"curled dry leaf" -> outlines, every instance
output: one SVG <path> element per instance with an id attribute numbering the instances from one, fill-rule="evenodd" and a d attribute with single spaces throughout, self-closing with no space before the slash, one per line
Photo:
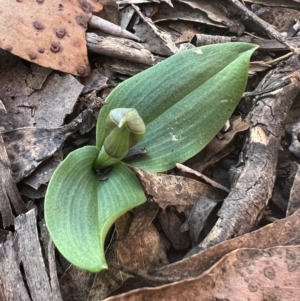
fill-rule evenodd
<path id="1" fill-rule="evenodd" d="M 133 218 L 131 222 L 128 218 L 121 218 L 117 220 L 116 225 L 117 239 L 115 243 L 115 247 L 118 265 L 134 270 L 136 272 L 146 272 L 155 267 L 158 267 L 168 263 L 166 256 L 165 249 L 160 236 L 157 230 L 152 223 L 158 211 L 158 206 L 154 203 L 145 203 L 135 209 Z M 127 228 L 127 232 L 123 230 Z"/>
<path id="2" fill-rule="evenodd" d="M 138 24 L 134 26 L 135 33 L 141 38 L 147 37 L 145 41 L 146 45 L 144 46 L 153 53 L 157 53 L 157 54 L 165 56 L 169 56 L 178 52 L 178 48 L 177 48 L 172 40 L 172 37 L 168 33 L 161 30 L 154 24 L 152 20 L 143 14 L 138 6 L 132 4 L 132 6 L 138 14 L 143 21 L 143 22 Z"/>
<path id="3" fill-rule="evenodd" d="M 168 263 L 165 252 L 165 248 L 161 238 L 156 229 L 152 223 L 158 211 L 158 204 L 147 202 L 146 203 L 134 209 L 134 215 L 130 212 L 125 213 L 116 221 L 115 226 L 116 239 L 110 245 L 106 251 L 106 257 L 109 265 L 109 269 L 97 274 L 89 295 L 89 301 L 95 301 L 102 300 L 125 283 L 131 275 L 120 271 L 119 269 L 114 267 L 114 265 L 122 269 L 129 270 L 134 273 L 138 274 L 147 272 L 155 267 L 158 267 Z M 77 287 L 80 287 L 79 278 Z M 69 285 L 75 287 L 74 283 Z"/>
<path id="4" fill-rule="evenodd" d="M 299 283 L 300 271 L 299 267 L 300 253 L 300 246 L 281 246 L 263 250 L 257 249 L 240 249 L 230 253 L 225 256 L 209 270 L 199 277 L 181 281 L 154 288 L 146 288 L 137 290 L 114 297 L 106 299 L 112 301 L 153 301 L 159 300 L 163 301 L 190 300 L 229 300 L 233 301 L 248 300 L 256 301 L 263 300 L 299 300 L 300 296 L 300 287 Z"/>
<path id="5" fill-rule="evenodd" d="M 181 231 L 187 229 L 189 229 L 190 235 L 191 240 L 193 244 L 193 246 L 197 245 L 199 242 L 199 236 L 205 225 L 211 213 L 215 207 L 216 207 L 217 203 L 207 198 L 202 196 L 195 203 L 187 219 L 183 225 L 181 229 Z"/>
<path id="6" fill-rule="evenodd" d="M 41 0 L 37 1 L 27 0 L 18 1 L 2 0 L 0 4 L 1 17 L 0 24 L 0 47 L 24 59 L 42 66 L 81 76 L 87 75 L 89 71 L 85 33 L 88 22 L 92 15 L 92 12 L 101 10 L 102 6 L 95 0 L 78 0 L 62 1 L 58 0 L 46 1 Z"/>

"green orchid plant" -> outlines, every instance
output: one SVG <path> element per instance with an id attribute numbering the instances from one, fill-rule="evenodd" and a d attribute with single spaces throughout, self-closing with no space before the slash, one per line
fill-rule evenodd
<path id="1" fill-rule="evenodd" d="M 141 185 L 135 174 L 122 160 L 133 146 L 147 148 L 147 155 L 133 158 L 128 164 L 152 172 L 162 172 L 174 168 L 176 163 L 182 163 L 203 149 L 224 125 L 236 107 L 245 89 L 250 57 L 258 46 L 246 43 L 228 43 L 199 47 L 176 54 L 160 63 L 119 84 L 110 94 L 106 100 L 106 104 L 101 110 L 96 125 L 96 146 L 86 146 L 70 153 L 55 171 L 49 183 L 45 199 L 45 220 L 52 239 L 58 249 L 65 258 L 78 267 L 95 273 L 107 268 L 104 251 L 105 236 L 117 218 L 127 211 L 145 202 L 146 198 Z M 106 167 L 110 167 L 106 181 L 100 181 L 99 176 Z"/>

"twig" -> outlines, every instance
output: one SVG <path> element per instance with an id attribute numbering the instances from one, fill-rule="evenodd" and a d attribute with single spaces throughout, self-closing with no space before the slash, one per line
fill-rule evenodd
<path id="1" fill-rule="evenodd" d="M 267 204 L 272 195 L 276 174 L 276 170 L 278 155 L 285 119 L 288 112 L 300 90 L 300 75 L 299 71 L 300 63 L 296 54 L 287 61 L 285 66 L 280 65 L 275 69 L 269 72 L 257 87 L 257 90 L 264 90 L 276 86 L 281 82 L 290 81 L 290 84 L 285 85 L 281 88 L 258 97 L 256 105 L 249 114 L 250 122 L 250 126 L 246 144 L 240 156 L 243 160 L 238 166 L 233 169 L 231 173 L 232 184 L 231 192 L 225 200 L 218 214 L 219 218 L 217 222 L 211 231 L 201 243 L 190 251 L 187 256 L 190 256 L 202 250 L 206 249 L 224 241 L 247 233 L 254 229 L 262 217 Z"/>
<path id="2" fill-rule="evenodd" d="M 140 40 L 137 36 L 130 32 L 124 29 L 117 25 L 99 17 L 93 15 L 91 19 L 89 21 L 89 25 L 94 28 L 98 29 L 106 33 L 108 33 L 115 36 L 118 36 L 131 39 L 138 41 L 140 41 Z"/>
<path id="3" fill-rule="evenodd" d="M 238 8 L 242 11 L 251 19 L 258 24 L 264 28 L 265 31 L 281 43 L 288 47 L 289 50 L 295 53 L 299 53 L 300 52 L 298 48 L 294 44 L 287 41 L 285 37 L 280 34 L 279 32 L 274 29 L 274 27 L 260 18 L 255 14 L 252 12 L 238 0 L 230 0 L 231 4 L 232 3 Z"/>
<path id="4" fill-rule="evenodd" d="M 154 65 L 156 62 L 156 58 L 141 44 L 131 40 L 123 38 L 109 37 L 98 36 L 97 34 L 88 32 L 86 34 L 87 46 L 90 51 L 93 52 L 112 57 L 114 57 L 137 63 L 141 63 L 147 65 Z"/>
<path id="5" fill-rule="evenodd" d="M 178 277 L 172 277 L 166 276 L 168 277 L 160 276 L 154 276 L 141 272 L 137 272 L 134 270 L 130 268 L 121 266 L 115 263 L 110 262 L 108 265 L 113 268 L 117 270 L 132 276 L 135 277 L 140 277 L 150 282 L 152 282 L 162 284 L 170 283 L 176 281 L 182 280 L 182 278 L 177 276 Z"/>
<path id="6" fill-rule="evenodd" d="M 178 163 L 176 163 L 176 167 L 184 172 L 190 173 L 194 174 L 202 179 L 214 187 L 222 190 L 228 193 L 231 191 L 222 185 L 218 183 L 207 177 L 201 173 L 198 172 L 182 164 Z"/>
<path id="7" fill-rule="evenodd" d="M 290 52 L 273 60 L 269 61 L 266 62 L 269 64 L 273 64 L 278 62 L 284 59 L 286 59 L 292 56 L 293 54 L 293 52 Z"/>

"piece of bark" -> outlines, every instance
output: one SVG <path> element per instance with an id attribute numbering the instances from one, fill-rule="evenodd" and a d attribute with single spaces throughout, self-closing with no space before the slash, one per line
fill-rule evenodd
<path id="1" fill-rule="evenodd" d="M 52 157 L 42 163 L 39 166 L 36 170 L 23 180 L 23 182 L 37 191 L 41 186 L 41 185 L 45 185 L 49 182 L 52 175 L 60 163 L 60 160 L 56 160 Z"/>
<path id="2" fill-rule="evenodd" d="M 2 134 L 11 164 L 13 177 L 16 182 L 18 182 L 22 179 L 30 174 L 38 166 L 45 160 L 54 154 L 59 149 L 66 139 L 68 137 L 75 132 L 85 126 L 93 114 L 92 110 L 86 109 L 71 122 L 65 126 L 54 128 L 22 128 L 6 132 Z"/>
<path id="3" fill-rule="evenodd" d="M 290 152 L 291 152 L 296 156 L 299 158 L 300 156 L 300 143 L 299 139 L 300 127 L 300 122 L 295 121 L 290 127 L 291 143 L 289 147 Z"/>
<path id="4" fill-rule="evenodd" d="M 119 59 L 113 59 L 110 65 L 112 71 L 125 75 L 133 76 L 147 69 L 150 66 L 148 66 L 144 64 L 140 64 L 126 61 Z"/>
<path id="5" fill-rule="evenodd" d="M 49 74 L 53 71 L 52 69 L 43 67 L 35 64 L 31 64 L 31 67 L 32 73 L 28 75 L 28 76 L 26 79 L 26 84 L 30 87 L 35 90 L 38 90 L 42 88 L 43 84 L 47 78 Z"/>
<path id="6" fill-rule="evenodd" d="M 62 301 L 58 285 L 55 265 L 53 244 L 49 245 L 48 252 L 50 253 L 49 268 L 49 277 L 47 273 L 41 250 L 36 222 L 35 212 L 33 209 L 24 215 L 20 215 L 15 220 L 16 235 L 9 234 L 6 242 L 0 245 L 0 281 L 1 285 L 0 294 L 0 301 L 39 301 L 43 300 Z"/>
<path id="7" fill-rule="evenodd" d="M 71 114 L 79 96 L 84 87 L 75 77 L 69 74 L 61 76 L 54 73 L 49 76 L 42 89 L 31 94 L 27 100 L 28 104 L 34 109 L 33 114 L 34 125 L 39 128 L 52 128 L 61 126 L 64 122 L 66 115 Z"/>
<path id="8" fill-rule="evenodd" d="M 265 21 L 272 25 L 280 32 L 284 32 L 288 34 L 288 36 L 296 34 L 296 30 L 292 28 L 294 27 L 293 26 L 296 22 L 296 21 L 300 19 L 300 14 L 299 10 L 291 9 L 284 7 L 271 7 L 267 6 L 253 5 L 252 7 L 251 5 L 251 10 L 258 16 Z M 252 30 L 254 29 L 250 27 L 251 31 Z"/>
<path id="9" fill-rule="evenodd" d="M 288 207 L 286 212 L 286 216 L 288 216 L 292 214 L 297 210 L 300 208 L 300 193 L 299 195 L 300 187 L 300 165 L 297 164 L 297 170 L 294 179 L 291 189 L 289 198 Z"/>
<path id="10" fill-rule="evenodd" d="M 132 6 L 143 21 L 143 23 L 138 24 L 134 26 L 135 33 L 142 39 L 146 48 L 153 53 L 164 56 L 170 56 L 178 52 L 178 49 L 172 39 L 171 35 L 165 32 L 160 29 L 154 24 L 152 20 L 143 14 L 138 6 L 132 4 Z"/>
<path id="11" fill-rule="evenodd" d="M 193 40 L 192 40 L 195 44 L 197 46 L 201 46 L 213 44 L 217 43 L 240 42 L 244 42 L 251 43 L 259 45 L 259 50 L 262 51 L 281 51 L 286 50 L 289 48 L 288 47 L 274 39 L 255 38 L 255 37 L 243 35 L 244 36 L 234 37 L 228 37 L 211 35 L 203 34 L 196 34 Z M 298 46 L 300 45 L 300 38 L 298 37 L 293 37 L 291 38 L 287 38 L 286 40 Z"/>
<path id="12" fill-rule="evenodd" d="M 0 97 L 7 113 L 4 119 L 1 113 L 0 126 L 2 131 L 6 131 L 25 126 L 32 126 L 32 119 L 29 106 L 27 102 L 28 96 L 34 92 L 34 89 L 28 85 L 26 81 L 31 75 L 31 69 L 24 65 L 20 58 L 0 49 Z"/>
<path id="13" fill-rule="evenodd" d="M 48 76 L 50 69 L 31 64 L 29 69 L 21 60 L 11 54 L 3 52 L 0 48 L 0 97 L 7 112 L 7 116 L 0 120 L 0 127 L 6 131 L 22 127 L 36 126 L 39 127 L 56 127 L 62 125 L 66 114 L 70 114 L 78 97 L 84 87 L 70 74 L 61 76 L 54 73 Z M 4 114 L 0 110 L 0 117 Z"/>
<path id="14" fill-rule="evenodd" d="M 298 0 L 288 0 L 284 1 L 280 0 L 245 0 L 245 2 L 253 4 L 261 4 L 266 6 L 283 7 L 287 7 L 296 9 L 300 9 L 300 2 L 299 4 Z"/>
<path id="15" fill-rule="evenodd" d="M 94 33 L 87 33 L 86 36 L 88 49 L 92 52 L 113 57 L 119 58 L 133 62 L 145 64 L 150 66 L 156 64 L 156 58 L 147 50 L 145 48 L 142 44 L 123 38 L 119 38 L 99 36 Z"/>
<path id="16" fill-rule="evenodd" d="M 105 70 L 104 70 L 101 68 L 97 69 L 94 69 L 92 70 L 90 75 L 82 78 L 81 82 L 84 86 L 82 93 L 86 93 L 90 92 L 94 90 L 99 91 L 109 87 L 108 81 L 109 79 L 105 74 Z"/>
<path id="17" fill-rule="evenodd" d="M 199 237 L 201 232 L 204 228 L 208 220 L 211 213 L 216 206 L 217 204 L 216 202 L 211 200 L 208 198 L 201 196 L 195 203 L 185 222 L 182 226 L 181 231 L 186 230 L 184 231 L 189 230 L 190 238 L 193 245 L 194 246 L 198 244 L 199 242 Z"/>
<path id="18" fill-rule="evenodd" d="M 20 195 L 12 176 L 10 167 L 10 163 L 1 133 L 0 134 L 0 194 L 0 215 L 2 220 L 3 228 L 13 225 L 14 219 L 13 209 L 17 214 L 26 213 L 26 207 Z"/>
<path id="19" fill-rule="evenodd" d="M 263 90 L 279 83 L 289 77 L 291 83 L 270 93 L 258 96 L 256 105 L 250 113 L 250 126 L 249 135 L 244 152 L 241 157 L 245 159 L 239 167 L 235 169 L 232 178 L 236 179 L 232 184 L 231 192 L 225 200 L 218 214 L 220 218 L 208 236 L 196 247 L 191 250 L 187 256 L 190 256 L 202 250 L 215 245 L 223 241 L 246 233 L 254 229 L 260 220 L 267 204 L 272 195 L 276 172 L 276 168 L 278 153 L 280 147 L 281 135 L 283 131 L 283 124 L 288 111 L 300 89 L 299 78 L 299 70 L 300 64 L 297 58 L 294 56 L 287 61 L 286 67 L 278 67 L 266 75 L 266 76 L 258 86 L 258 90 Z"/>

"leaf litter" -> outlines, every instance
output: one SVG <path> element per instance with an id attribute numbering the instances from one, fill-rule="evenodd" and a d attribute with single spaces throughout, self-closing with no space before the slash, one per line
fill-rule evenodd
<path id="1" fill-rule="evenodd" d="M 255 59 L 260 67 L 251 73 L 248 90 L 260 93 L 275 83 L 291 80 L 287 87 L 279 87 L 272 97 L 261 100 L 245 97 L 231 120 L 229 130 L 221 133 L 200 153 L 185 164 L 231 190 L 229 195 L 192 174 L 176 169 L 167 174 L 153 174 L 134 168 L 148 196 L 148 203 L 129 212 L 118 220 L 106 248 L 110 270 L 94 275 L 72 266 L 66 269 L 61 258 L 57 263 L 63 300 L 165 300 L 177 300 L 185 297 L 191 300 L 204 300 L 211 298 L 242 300 L 248 297 L 257 300 L 265 299 L 296 300 L 300 299 L 299 282 L 299 172 L 297 150 L 298 119 L 296 101 L 287 105 L 288 119 L 281 115 L 279 103 L 288 95 L 297 95 L 299 88 L 295 80 L 298 76 L 295 63 L 290 59 L 283 68 L 276 60 L 281 54 L 275 52 L 279 49 L 288 52 L 288 48 L 274 39 L 267 39 L 267 30 L 260 24 L 250 20 L 230 1 L 218 1 L 212 4 L 208 1 L 111 1 L 91 2 L 95 11 L 103 6 L 102 17 L 108 11 L 129 30 L 133 30 L 141 39 L 140 43 L 129 41 L 131 46 L 136 45 L 134 57 L 128 62 L 130 51 L 105 34 L 95 31 L 115 51 L 110 54 L 106 49 L 103 55 L 92 55 L 88 62 L 85 35 L 86 25 L 56 19 L 59 15 L 49 18 L 47 4 L 32 3 L 28 6 L 46 14 L 47 26 L 38 30 L 39 22 L 30 28 L 19 24 L 9 27 L 14 31 L 3 30 L 0 36 L 1 47 L 7 51 L 0 51 L 0 129 L 3 140 L 1 148 L 1 162 L 2 188 L 0 192 L 1 231 L 14 224 L 14 214 L 20 215 L 30 208 L 28 196 L 21 199 L 16 181 L 36 189 L 46 184 L 61 158 L 79 145 L 94 144 L 89 133 L 93 118 L 97 116 L 104 99 L 119 82 L 185 47 L 199 46 L 209 42 L 203 31 L 210 37 L 229 36 L 231 41 L 240 40 L 258 43 L 269 52 L 257 52 Z M 247 7 L 286 36 L 291 43 L 298 45 L 296 23 L 299 18 L 299 3 L 289 0 L 284 7 L 282 1 L 247 1 Z M 64 51 L 56 53 L 52 51 L 28 54 L 33 46 L 25 40 L 33 29 L 41 48 L 47 49 L 55 34 Z M 51 22 L 58 22 L 67 28 L 68 37 L 57 37 Z M 92 69 L 91 77 L 79 81 L 71 75 L 87 75 L 90 64 Z M 16 30 L 28 30 L 21 43 L 14 44 L 19 34 Z M 76 16 L 73 7 L 84 3 L 74 1 L 72 9 L 65 5 L 65 12 L 71 9 L 73 21 Z M 226 175 L 227 179 L 214 178 L 216 167 Z M 243 219 L 243 211 L 238 211 L 248 202 L 246 210 L 252 219 Z M 81 40 L 80 52 L 74 51 L 74 37 Z M 240 188 L 249 182 L 246 198 L 242 194 Z M 87 74 L 79 74 L 77 66 L 84 66 Z M 15 14 L 21 11 L 13 6 L 7 12 Z M 85 12 L 81 9 L 79 13 L 91 18 L 91 11 Z M 285 131 L 275 125 L 280 123 L 287 124 Z M 266 70 L 272 66 L 274 71 L 265 77 Z M 252 174 L 241 166 L 254 167 Z M 268 170 L 259 167 L 261 163 L 272 167 Z M 55 152 L 57 157 L 53 162 L 48 160 Z M 53 69 L 71 73 L 66 75 L 51 70 Z M 59 8 L 59 2 L 51 1 L 55 8 Z M 274 140 L 267 135 L 268 131 L 276 136 Z M 30 14 L 23 10 L 21 14 L 28 18 Z M 14 19 L 7 14 L 3 20 Z M 236 230 L 226 226 L 235 224 Z M 61 63 L 54 57 L 62 56 Z M 259 210 L 253 212 L 253 203 Z M 34 24 L 26 19 L 25 24 Z M 265 162 L 263 153 L 268 154 Z M 248 35 L 249 29 L 254 35 Z M 230 209 L 231 215 L 225 213 Z M 108 298 L 112 294 L 117 296 Z"/>

